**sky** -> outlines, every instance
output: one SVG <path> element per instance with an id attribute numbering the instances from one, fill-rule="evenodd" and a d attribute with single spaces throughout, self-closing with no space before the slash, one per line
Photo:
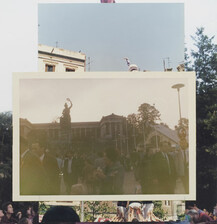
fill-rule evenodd
<path id="1" fill-rule="evenodd" d="M 205 34 L 209 37 L 215 36 L 214 41 L 215 44 L 217 44 L 217 31 L 216 26 L 217 28 L 217 15 L 216 11 L 217 5 L 217 1 L 215 0 L 186 0 L 185 3 L 185 44 L 189 51 L 191 50 L 189 49 L 194 49 L 194 45 L 191 36 L 194 36 L 197 29 L 197 28 L 204 27 L 205 29 Z"/>
<path id="2" fill-rule="evenodd" d="M 80 51 L 86 54 L 86 57 L 90 57 L 90 71 L 127 71 L 128 67 L 123 57 L 129 58 L 132 64 L 136 64 L 141 70 L 158 71 L 163 71 L 163 58 L 170 58 L 170 66 L 175 69 L 184 59 L 183 49 L 184 47 L 184 3 L 170 4 L 139 3 L 113 4 L 89 4 L 40 4 L 38 9 L 39 29 L 39 35 L 38 39 L 39 43 L 51 46 L 55 46 L 58 41 L 58 47 L 75 51 Z"/>
<path id="3" fill-rule="evenodd" d="M 20 80 L 20 91 L 17 95 L 19 95 L 20 109 L 20 117 L 28 119 L 31 123 L 50 123 L 62 115 L 62 111 L 67 98 L 71 99 L 73 106 L 70 113 L 72 122 L 77 122 L 100 121 L 103 116 L 114 114 L 127 117 L 130 114 L 138 112 L 138 108 L 141 104 L 146 103 L 154 105 L 161 115 L 161 122 L 165 123 L 172 128 L 178 124 L 179 117 L 178 94 L 176 89 L 171 88 L 174 84 L 181 83 L 185 85 L 180 91 L 181 107 L 182 117 L 188 118 L 189 108 L 189 81 L 185 78 L 177 78 L 174 73 L 173 78 L 169 77 L 164 77 L 165 73 L 161 73 L 157 79 L 155 74 L 146 73 L 145 77 L 128 78 L 119 73 L 114 74 L 118 78 L 102 73 L 100 77 L 105 78 L 96 78 L 91 73 L 89 78 L 72 78 L 60 79 L 64 75 L 61 73 L 58 78 L 52 79 L 47 77 L 44 79 L 28 79 L 30 74 L 26 75 L 25 78 Z"/>
<path id="4" fill-rule="evenodd" d="M 38 28 L 38 12 L 37 8 L 38 0 L 8 0 L 6 1 L 0 1 L 0 25 L 1 29 L 0 42 L 0 57 L 1 61 L 0 82 L 0 112 L 12 110 L 12 72 L 37 72 L 37 55 L 38 33 L 38 29 L 43 29 L 42 23 Z M 193 43 L 189 35 L 194 35 L 197 26 L 198 27 L 204 26 L 206 35 L 211 36 L 216 35 L 217 12 L 216 14 L 217 0 L 185 0 L 185 18 L 184 22 L 185 26 L 185 41 L 186 45 L 190 50 L 193 46 Z M 132 63 L 137 63 L 141 69 L 148 69 L 148 65 L 141 63 L 133 58 L 131 59 L 129 54 Z M 55 2 L 53 1 L 49 1 L 41 0 L 38 2 Z M 123 61 L 120 61 L 122 66 L 126 66 Z M 135 2 L 143 2 L 142 0 L 132 1 Z M 93 0 L 88 0 L 88 2 L 97 2 Z M 123 0 L 116 0 L 116 2 L 123 2 Z M 93 60 L 93 65 L 97 62 Z M 61 45 L 63 44 L 59 39 Z M 73 2 L 68 0 L 67 2 Z M 80 3 L 83 0 L 79 0 Z M 217 42 L 215 37 L 215 43 Z M 88 53 L 91 57 L 91 53 Z"/>

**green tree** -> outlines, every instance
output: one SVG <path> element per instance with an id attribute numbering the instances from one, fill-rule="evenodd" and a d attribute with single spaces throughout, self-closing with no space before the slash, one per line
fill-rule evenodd
<path id="1" fill-rule="evenodd" d="M 39 202 L 39 213 L 40 215 L 44 215 L 46 212 L 51 206 L 49 205 L 47 205 L 43 202 Z"/>
<path id="2" fill-rule="evenodd" d="M 167 214 L 163 209 L 162 206 L 162 201 L 155 201 L 153 202 L 154 204 L 154 208 L 153 212 L 155 216 L 161 219 L 165 219 Z"/>
<path id="3" fill-rule="evenodd" d="M 0 143 L 1 145 L 5 145 L 9 144 L 9 146 L 12 142 L 12 113 L 10 112 L 2 112 L 4 113 L 0 113 Z"/>
<path id="4" fill-rule="evenodd" d="M 93 222 L 100 214 L 100 216 L 105 218 L 109 218 L 110 214 L 115 214 L 116 212 L 116 208 L 107 202 L 97 201 L 85 201 L 84 206 L 84 221 Z"/>
<path id="5" fill-rule="evenodd" d="M 6 201 L 11 200 L 12 194 L 12 113 L 10 112 L 2 112 L 4 113 L 0 113 L 0 201 Z"/>
<path id="6" fill-rule="evenodd" d="M 197 128 L 197 203 L 198 207 L 205 208 L 212 210 L 216 202 L 217 196 L 217 127 L 217 58 L 217 45 L 213 43 L 213 37 L 210 38 L 204 34 L 204 28 L 198 28 L 194 37 L 193 38 L 196 49 L 191 51 L 191 55 L 192 63 L 188 63 L 187 70 L 195 70 L 197 79 L 196 106 L 196 110 L 197 118 L 196 122 Z"/>
<path id="7" fill-rule="evenodd" d="M 206 93 L 211 91 L 209 90 L 215 89 L 217 84 L 217 63 L 216 65 L 217 59 L 217 45 L 213 43 L 214 36 L 210 38 L 206 35 L 204 33 L 204 28 L 198 28 L 196 32 L 196 35 L 192 37 L 194 41 L 194 45 L 196 46 L 196 50 L 191 50 L 191 55 L 194 61 L 193 64 L 192 68 L 196 71 L 197 81 L 197 92 L 200 93 Z"/>

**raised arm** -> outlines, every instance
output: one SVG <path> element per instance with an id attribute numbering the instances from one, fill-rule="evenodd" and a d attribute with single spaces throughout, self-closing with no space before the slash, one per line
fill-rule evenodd
<path id="1" fill-rule="evenodd" d="M 71 109 L 73 104 L 72 103 L 70 99 L 68 98 L 67 97 L 67 101 L 71 102 L 70 103 L 69 109 Z"/>

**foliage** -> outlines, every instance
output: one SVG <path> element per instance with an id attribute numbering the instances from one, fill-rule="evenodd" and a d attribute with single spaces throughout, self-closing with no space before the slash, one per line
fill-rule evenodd
<path id="1" fill-rule="evenodd" d="M 6 201 L 11 200 L 12 194 L 12 143 L 12 116 L 11 112 L 3 112 L 5 113 L 0 113 L 0 201 Z"/>
<path id="2" fill-rule="evenodd" d="M 177 126 L 175 126 L 175 130 L 177 131 L 179 139 L 179 143 L 180 147 L 184 150 L 188 148 L 189 144 L 188 143 L 188 132 L 189 122 L 187 118 L 181 118 L 179 121 Z"/>
<path id="3" fill-rule="evenodd" d="M 211 210 L 216 202 L 217 186 L 217 128 L 216 130 L 217 122 L 217 53 L 217 45 L 213 43 L 213 37 L 209 38 L 208 36 L 204 34 L 204 28 L 198 28 L 194 37 L 193 38 L 196 49 L 191 51 L 192 63 L 187 63 L 187 70 L 192 70 L 193 68 L 196 72 L 197 82 L 196 102 L 197 124 L 197 203 L 198 207 L 205 208 Z"/>
<path id="4" fill-rule="evenodd" d="M 133 126 L 137 127 L 138 125 L 138 114 L 137 116 L 134 112 L 133 114 L 129 114 L 127 117 L 128 124 L 129 126 Z"/>
<path id="5" fill-rule="evenodd" d="M 138 109 L 138 113 L 136 115 L 135 113 L 128 115 L 127 119 L 128 125 L 128 130 L 129 136 L 128 134 L 129 140 L 129 144 L 131 148 L 135 148 L 138 142 L 139 143 L 144 142 L 146 137 L 147 137 L 152 130 L 152 126 L 155 124 L 157 120 L 160 120 L 160 112 L 156 109 L 154 105 L 153 106 L 147 103 L 144 103 L 140 105 Z"/>
<path id="6" fill-rule="evenodd" d="M 161 219 L 165 219 L 167 214 L 168 213 L 164 211 L 162 207 L 162 201 L 156 201 L 152 202 L 154 203 L 154 211 L 153 212 L 155 216 Z"/>
<path id="7" fill-rule="evenodd" d="M 51 206 L 50 205 L 46 205 L 44 202 L 40 202 L 39 205 L 39 213 L 40 215 L 44 215 L 46 212 Z"/>
<path id="8" fill-rule="evenodd" d="M 184 57 L 185 63 L 184 61 L 185 70 L 188 71 L 193 71 L 192 64 L 192 60 L 191 62 L 190 57 L 187 52 L 187 48 L 185 48 Z"/>
<path id="9" fill-rule="evenodd" d="M 205 93 L 210 91 L 210 89 L 216 88 L 217 82 L 217 63 L 216 65 L 217 59 L 217 45 L 213 44 L 213 39 L 214 37 L 209 38 L 208 36 L 204 34 L 204 28 L 198 28 L 196 32 L 196 35 L 192 37 L 195 43 L 193 44 L 195 45 L 197 49 L 196 51 L 192 50 L 191 55 L 192 56 L 194 60 L 192 68 L 196 71 L 197 79 L 197 92 L 200 93 Z"/>
<path id="10" fill-rule="evenodd" d="M 184 221 L 185 219 L 185 213 L 178 215 L 178 220 Z"/>
<path id="11" fill-rule="evenodd" d="M 157 120 L 160 120 L 160 114 L 158 110 L 156 109 L 154 105 L 153 106 L 149 104 L 145 103 L 144 103 L 140 105 L 138 109 L 139 114 L 138 112 L 139 121 L 145 123 L 152 125 L 154 125 Z"/>
<path id="12" fill-rule="evenodd" d="M 109 206 L 109 202 L 93 201 L 85 201 L 84 204 L 84 221 L 93 222 L 97 217 L 99 215 L 105 218 L 109 218 L 109 214 L 113 214 L 116 213 L 116 208 L 114 206 L 110 205 Z"/>
<path id="13" fill-rule="evenodd" d="M 10 112 L 2 112 L 4 113 L 0 113 L 0 144 L 3 145 L 11 144 L 12 140 L 12 113 Z"/>
<path id="14" fill-rule="evenodd" d="M 183 129 L 188 130 L 189 122 L 187 118 L 181 118 L 179 121 L 177 126 L 175 126 L 175 130 L 178 131 L 182 128 L 185 128 Z"/>

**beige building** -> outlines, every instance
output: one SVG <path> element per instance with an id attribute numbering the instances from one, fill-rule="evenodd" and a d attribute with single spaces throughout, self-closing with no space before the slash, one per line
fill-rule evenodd
<path id="1" fill-rule="evenodd" d="M 167 213 L 166 218 L 167 216 L 167 220 L 177 220 L 179 215 L 180 215 L 184 214 L 185 210 L 185 202 L 183 201 L 177 201 L 166 200 L 162 201 L 162 206 L 163 210 Z"/>
<path id="2" fill-rule="evenodd" d="M 38 71 L 41 72 L 84 72 L 86 69 L 85 65 L 86 63 L 86 56 L 84 53 L 76 52 L 59 48 L 39 44 L 38 47 Z"/>

